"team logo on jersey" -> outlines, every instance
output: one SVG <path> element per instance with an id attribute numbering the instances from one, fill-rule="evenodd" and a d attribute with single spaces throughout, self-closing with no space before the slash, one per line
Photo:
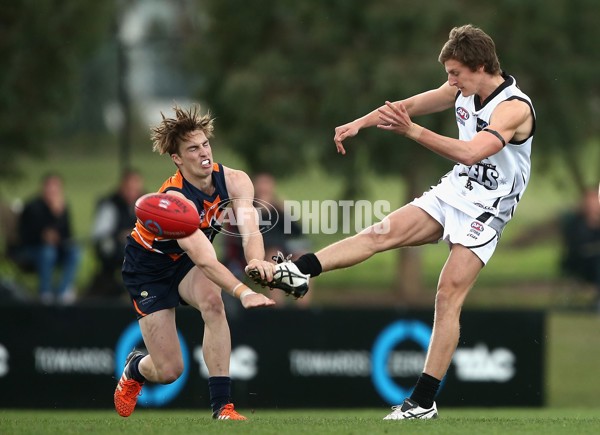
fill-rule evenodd
<path id="1" fill-rule="evenodd" d="M 458 107 L 457 109 L 456 107 L 457 122 L 462 123 L 460 124 L 465 125 L 465 121 L 469 119 L 470 117 L 468 110 L 462 107 Z"/>
<path id="2" fill-rule="evenodd" d="M 498 187 L 498 182 L 499 174 L 495 165 L 482 161 L 482 162 L 466 167 L 465 165 L 459 174 L 459 176 L 467 176 L 468 180 L 465 186 L 467 189 L 472 190 L 472 182 L 475 182 L 488 190 L 496 190 Z"/>

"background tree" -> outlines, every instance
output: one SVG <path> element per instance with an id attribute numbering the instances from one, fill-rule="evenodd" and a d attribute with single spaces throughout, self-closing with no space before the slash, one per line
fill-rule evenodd
<path id="1" fill-rule="evenodd" d="M 598 149 L 598 137 L 600 130 L 597 120 L 600 114 L 600 87 L 597 77 L 600 66 L 600 58 L 596 52 L 600 29 L 596 18 L 600 13 L 600 3 L 592 0 L 553 0 L 549 1 L 533 0 L 525 2 L 506 2 L 506 11 L 495 16 L 489 23 L 490 32 L 496 36 L 496 43 L 501 46 L 501 61 L 508 70 L 519 77 L 521 85 L 534 100 L 537 113 L 538 129 L 536 133 L 534 160 L 538 173 L 532 176 L 546 176 L 564 190 L 573 186 L 581 192 L 590 183 L 596 183 L 600 177 L 600 153 Z"/>
<path id="2" fill-rule="evenodd" d="M 2 154 L 0 161 L 0 179 L 12 178 L 20 173 L 19 160 L 24 157 L 44 157 L 51 138 L 61 133 L 78 108 L 79 99 L 77 93 L 80 87 L 84 60 L 90 55 L 90 51 L 103 38 L 110 37 L 113 2 L 100 2 L 88 0 L 24 0 L 3 4 L 0 16 L 0 56 L 2 63 L 0 70 L 0 147 Z"/>
<path id="3" fill-rule="evenodd" d="M 197 0 L 207 18 L 198 27 L 199 34 L 190 45 L 192 65 L 204 78 L 199 94 L 220 118 L 220 136 L 239 152 L 253 171 L 269 169 L 279 176 L 289 176 L 315 163 L 344 178 L 346 188 L 339 196 L 356 198 L 364 187 L 366 178 L 373 173 L 397 177 L 407 186 L 403 203 L 419 194 L 452 166 L 451 162 L 432 156 L 430 152 L 405 139 L 373 129 L 347 141 L 349 152 L 344 158 L 336 157 L 332 140 L 334 127 L 360 116 L 382 104 L 387 99 L 399 99 L 436 86 L 446 80 L 446 74 L 436 58 L 452 27 L 468 23 L 482 27 L 495 39 L 503 68 L 515 75 L 534 101 L 538 114 L 538 128 L 534 156 L 540 167 L 547 166 L 553 155 L 560 156 L 570 166 L 571 182 L 581 184 L 587 144 L 597 135 L 598 87 L 594 72 L 599 69 L 592 45 L 600 35 L 593 18 L 600 12 L 600 7 L 592 0 L 499 1 L 489 8 L 474 0 L 415 2 L 395 0 L 364 1 L 296 2 L 270 0 L 257 3 L 238 0 Z M 399 290 L 412 294 L 420 287 L 417 251 L 408 250 L 399 265 Z M 443 134 L 457 135 L 452 114 L 445 113 L 418 121 Z"/>

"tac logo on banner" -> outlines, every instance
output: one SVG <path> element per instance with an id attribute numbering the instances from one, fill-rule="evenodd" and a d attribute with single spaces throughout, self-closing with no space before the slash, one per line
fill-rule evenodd
<path id="1" fill-rule="evenodd" d="M 186 384 L 189 373 L 190 358 L 188 348 L 183 337 L 178 330 L 178 336 L 180 343 L 184 366 L 183 374 L 174 382 L 166 385 L 145 385 L 143 388 L 143 394 L 139 396 L 138 405 L 149 407 L 160 407 L 165 405 L 177 397 Z M 137 346 L 144 341 L 137 320 L 127 327 L 117 342 L 115 354 L 115 378 L 120 380 L 127 355 Z"/>
<path id="2" fill-rule="evenodd" d="M 380 396 L 390 404 L 397 404 L 402 403 L 405 398 L 409 397 L 412 391 L 412 386 L 406 387 L 397 384 L 390 373 L 389 362 L 394 352 L 394 349 L 404 342 L 411 341 L 417 344 L 426 353 L 431 335 L 432 329 L 427 325 L 420 321 L 406 321 L 402 320 L 393 323 L 384 329 L 375 340 L 372 350 L 372 365 L 371 374 L 373 383 Z"/>

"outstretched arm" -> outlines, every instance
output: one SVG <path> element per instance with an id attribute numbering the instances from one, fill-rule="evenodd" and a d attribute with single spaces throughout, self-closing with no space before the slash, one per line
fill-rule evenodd
<path id="1" fill-rule="evenodd" d="M 456 93 L 456 91 L 446 82 L 438 88 L 421 93 L 406 99 L 401 102 L 407 110 L 410 116 L 419 116 L 427 114 L 439 112 L 452 107 Z M 338 153 L 345 155 L 346 151 L 343 145 L 343 141 L 348 138 L 356 135 L 360 129 L 381 125 L 380 110 L 386 106 L 381 106 L 364 116 L 342 126 L 336 127 L 334 139 Z M 401 103 L 399 101 L 393 104 Z"/>

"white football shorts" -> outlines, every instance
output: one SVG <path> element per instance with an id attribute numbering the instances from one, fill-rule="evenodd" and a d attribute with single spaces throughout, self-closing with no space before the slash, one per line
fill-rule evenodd
<path id="1" fill-rule="evenodd" d="M 409 203 L 420 208 L 426 212 L 442 225 L 444 229 L 443 235 L 441 239 L 449 244 L 459 244 L 466 247 L 479 257 L 484 264 L 488 262 L 495 250 L 498 242 L 498 234 L 493 228 L 461 211 L 447 204 L 441 200 L 434 194 L 430 192 L 426 192 L 420 197 Z"/>

